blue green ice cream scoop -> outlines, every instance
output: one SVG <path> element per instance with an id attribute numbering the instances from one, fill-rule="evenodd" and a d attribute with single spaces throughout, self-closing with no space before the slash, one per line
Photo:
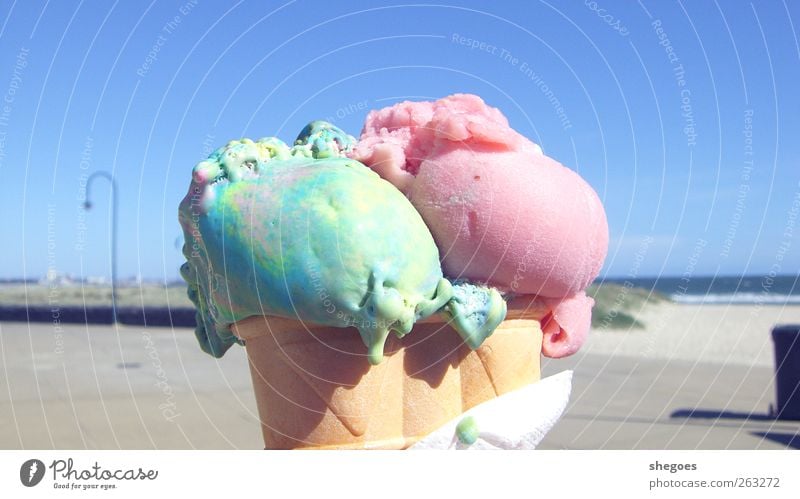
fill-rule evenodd
<path id="1" fill-rule="evenodd" d="M 328 326 L 356 328 L 367 348 L 369 361 L 374 365 L 382 360 L 384 344 L 390 331 L 401 337 L 410 332 L 415 322 L 440 310 L 454 317 L 454 326 L 474 349 L 505 317 L 505 303 L 496 291 L 483 288 L 473 308 L 465 307 L 463 297 L 442 274 L 437 246 L 421 217 L 401 192 L 362 164 L 345 156 L 355 140 L 330 124 L 315 121 L 305 128 L 292 147 L 275 138 L 232 141 L 195 167 L 190 188 L 178 211 L 185 238 L 182 274 L 189 286 L 189 295 L 197 309 L 197 336 L 204 351 L 218 357 L 239 340 L 229 331 L 232 323 L 254 315 L 285 317 Z"/>

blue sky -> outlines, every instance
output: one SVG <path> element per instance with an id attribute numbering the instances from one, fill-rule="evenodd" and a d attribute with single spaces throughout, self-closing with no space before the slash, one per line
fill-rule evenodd
<path id="1" fill-rule="evenodd" d="M 435 5 L 376 2 L 367 10 L 353 2 L 189 2 L 4 2 L 0 8 L 0 168 L 7 189 L 0 199 L 2 246 L 0 277 L 39 277 L 50 269 L 82 276 L 109 275 L 109 193 L 102 178 L 92 186 L 93 211 L 79 209 L 86 175 L 100 169 L 113 172 L 120 186 L 119 275 L 172 280 L 181 262 L 177 206 L 188 186 L 191 168 L 212 149 L 233 138 L 277 135 L 288 142 L 310 120 L 327 118 L 356 135 L 368 110 L 406 99 L 432 99 L 458 92 L 476 93 L 506 114 L 513 127 L 543 146 L 546 153 L 583 175 L 601 195 L 609 217 L 612 243 L 603 273 L 609 276 L 793 273 L 800 269 L 800 95 L 796 90 L 800 75 L 800 5 L 796 2 L 653 2 L 581 1 L 559 2 L 451 2 Z"/>

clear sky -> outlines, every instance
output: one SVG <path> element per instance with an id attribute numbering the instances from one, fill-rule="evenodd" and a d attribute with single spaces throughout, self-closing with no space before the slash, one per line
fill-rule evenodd
<path id="1" fill-rule="evenodd" d="M 445 2 L 439 5 L 368 2 L 263 2 L 13 1 L 0 3 L 0 169 L 7 188 L 0 198 L 0 277 L 38 277 L 50 270 L 85 276 L 109 276 L 109 188 L 102 178 L 92 186 L 93 211 L 80 209 L 87 174 L 100 169 L 113 172 L 119 184 L 119 275 L 173 280 L 181 261 L 177 207 L 188 186 L 192 167 L 213 149 L 233 138 L 276 135 L 289 142 L 308 121 L 327 118 L 357 136 L 367 110 L 407 99 L 432 99 L 458 92 L 475 93 L 503 111 L 516 129 L 541 145 L 546 153 L 583 175 L 599 193 L 608 213 L 612 241 L 604 275 L 795 273 L 800 269 L 800 49 L 800 3 L 791 1 L 589 1 Z"/>

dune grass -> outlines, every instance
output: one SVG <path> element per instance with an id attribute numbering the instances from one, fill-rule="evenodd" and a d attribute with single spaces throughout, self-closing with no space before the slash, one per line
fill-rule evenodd
<path id="1" fill-rule="evenodd" d="M 601 285 L 591 285 L 586 293 L 595 299 L 595 305 L 592 316 L 592 328 L 596 330 L 618 330 L 645 329 L 645 324 L 635 314 L 647 305 L 668 301 L 667 297 L 661 294 L 644 288 L 628 287 L 617 284 L 605 283 Z"/>
<path id="2" fill-rule="evenodd" d="M 103 285 L 80 285 L 60 286 L 52 288 L 48 286 L 35 284 L 26 286 L 17 284 L 0 286 L 0 305 L 47 305 L 70 306 L 111 306 L 111 287 Z M 193 307 L 186 294 L 186 286 L 171 286 L 167 287 L 151 284 L 146 284 L 141 286 L 131 286 L 121 287 L 117 289 L 118 306 L 175 307 Z"/>
<path id="3" fill-rule="evenodd" d="M 592 317 L 592 327 L 596 330 L 621 330 L 644 329 L 645 325 L 635 314 L 647 304 L 668 301 L 666 297 L 646 289 L 638 288 L 627 288 L 622 285 L 605 283 L 601 285 L 591 285 L 586 294 L 596 299 Z M 101 285 L 74 285 L 51 288 L 45 285 L 31 284 L 27 285 L 15 284 L 0 286 L 0 305 L 26 305 L 91 306 L 111 306 L 111 290 L 109 286 Z M 122 307 L 128 306 L 165 307 L 193 307 L 186 294 L 186 287 L 178 285 L 168 286 L 150 284 L 139 286 L 118 287 L 118 305 Z"/>

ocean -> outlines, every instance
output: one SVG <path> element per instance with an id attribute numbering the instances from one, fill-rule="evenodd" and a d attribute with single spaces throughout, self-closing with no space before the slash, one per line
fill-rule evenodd
<path id="1" fill-rule="evenodd" d="M 800 304 L 800 275 L 755 275 L 753 276 L 699 276 L 688 278 L 668 276 L 626 279 L 607 278 L 597 280 L 595 284 L 611 283 L 638 287 L 658 292 L 679 303 L 698 304 L 750 304 L 773 305 Z"/>

